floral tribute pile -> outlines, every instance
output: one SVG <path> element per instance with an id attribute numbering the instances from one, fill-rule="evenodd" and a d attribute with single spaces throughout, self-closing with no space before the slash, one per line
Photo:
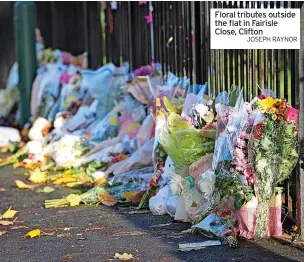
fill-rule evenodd
<path id="1" fill-rule="evenodd" d="M 281 212 L 281 195 L 277 186 L 290 175 L 298 160 L 298 110 L 290 106 L 285 99 L 276 98 L 271 91 L 264 90 L 260 96 L 247 103 L 243 98 L 243 91 L 236 88 L 218 94 L 216 98 L 209 97 L 207 85 L 191 85 L 187 77 L 178 77 L 171 73 L 163 77 L 160 64 L 146 65 L 130 73 L 128 62 L 118 67 L 109 63 L 94 71 L 84 69 L 80 58 L 61 51 L 42 50 L 40 54 L 40 65 L 33 86 L 31 106 L 32 118 L 13 142 L 7 135 L 5 142 L 1 140 L 2 152 L 14 152 L 8 157 L 0 160 L 0 166 L 12 164 L 15 168 L 22 167 L 30 170 L 26 174 L 31 184 L 21 181 L 15 181 L 17 188 L 34 190 L 37 186 L 50 185 L 56 188 L 64 186 L 83 189 L 84 194 L 72 194 L 60 199 L 50 199 L 45 202 L 45 208 L 76 206 L 82 204 L 102 204 L 110 206 L 122 203 L 129 203 L 137 209 L 149 208 L 154 215 L 171 215 L 176 221 L 192 223 L 193 230 L 218 238 L 233 247 L 237 245 L 237 235 L 250 239 L 282 235 Z M 11 74 L 17 74 L 14 68 Z"/>

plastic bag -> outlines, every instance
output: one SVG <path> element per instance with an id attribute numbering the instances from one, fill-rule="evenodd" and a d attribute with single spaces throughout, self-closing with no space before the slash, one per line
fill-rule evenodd
<path id="1" fill-rule="evenodd" d="M 0 117 L 7 117 L 13 108 L 18 102 L 20 99 L 20 93 L 17 85 L 13 87 L 8 89 L 4 89 L 0 90 Z"/>
<path id="2" fill-rule="evenodd" d="M 226 160 L 232 160 L 233 152 L 235 146 L 236 140 L 244 127 L 248 119 L 247 109 L 244 103 L 243 96 L 243 92 L 240 92 L 236 102 L 234 108 L 221 105 L 217 108 L 217 135 L 214 152 L 212 168 L 215 170 L 219 163 Z"/>
<path id="3" fill-rule="evenodd" d="M 239 234 L 241 236 L 248 239 L 254 239 L 255 235 L 256 222 L 257 216 L 257 210 L 258 202 L 256 197 L 253 197 L 251 201 L 247 202 L 244 206 L 241 207 L 237 214 Z M 269 208 L 269 221 L 266 236 L 282 236 L 281 208 L 282 204 L 281 198 L 281 194 L 273 194 L 270 201 Z"/>
<path id="4" fill-rule="evenodd" d="M 116 176 L 109 178 L 108 181 L 109 184 L 114 184 L 121 183 L 126 184 L 131 182 L 129 181 L 138 181 L 140 180 L 148 183 L 154 171 L 153 167 L 147 167 L 136 170 L 128 171 L 128 172 L 120 174 Z"/>
<path id="5" fill-rule="evenodd" d="M 120 88 L 127 84 L 128 79 L 129 63 L 126 62 L 125 61 L 121 67 L 116 67 L 114 73 L 114 75 L 111 83 L 111 87 L 107 98 L 103 98 L 105 100 L 107 99 L 107 106 L 106 111 L 107 113 L 112 110 L 112 109 L 115 105 L 115 101 L 120 101 L 123 97 L 124 94 L 122 89 Z"/>
<path id="6" fill-rule="evenodd" d="M 210 232 L 219 237 L 223 237 L 229 228 L 227 223 L 222 219 L 215 214 L 213 213 L 211 213 L 203 220 L 199 223 L 193 226 L 193 228 L 199 228 L 204 230 L 208 232 Z"/>
<path id="7" fill-rule="evenodd" d="M 166 185 L 158 191 L 156 195 L 149 200 L 149 208 L 153 215 L 163 215 L 168 213 L 167 210 L 166 205 L 167 199 L 173 195 L 169 186 L 167 185 Z"/>
<path id="8" fill-rule="evenodd" d="M 109 138 L 114 137 L 117 135 L 119 124 L 118 126 L 117 116 L 117 112 L 113 111 L 109 112 L 102 120 L 98 121 L 95 122 L 95 124 L 90 126 L 86 131 L 91 133 L 90 141 L 100 141 L 105 140 Z"/>
<path id="9" fill-rule="evenodd" d="M 173 217 L 175 216 L 176 211 L 180 197 L 176 195 L 172 196 L 168 198 L 167 197 L 166 204 L 166 210 L 169 215 Z"/>
<path id="10" fill-rule="evenodd" d="M 140 77 L 135 77 L 129 84 L 128 82 L 127 92 L 131 93 L 135 98 L 143 104 L 147 105 L 151 105 L 153 103 L 154 99 L 155 90 L 156 86 L 161 84 L 163 81 L 161 76 L 152 77 L 144 76 L 138 76 Z"/>
<path id="11" fill-rule="evenodd" d="M 159 196 L 154 196 L 149 199 L 149 208 L 153 215 L 163 215 L 167 214 L 166 205 L 166 198 L 158 197 Z"/>
<path id="12" fill-rule="evenodd" d="M 195 182 L 198 182 L 200 174 L 204 173 L 205 172 L 210 168 L 212 167 L 212 163 L 213 155 L 212 153 L 208 154 L 207 154 L 195 162 L 190 165 L 189 170 L 189 174 L 194 178 Z"/>
<path id="13" fill-rule="evenodd" d="M 182 117 L 188 116 L 193 106 L 194 105 L 200 103 L 202 100 L 207 91 L 207 83 L 204 85 L 194 85 L 190 86 L 186 95 L 186 97 L 182 113 Z"/>
<path id="14" fill-rule="evenodd" d="M 136 139 L 136 143 L 138 149 L 139 148 L 152 138 L 152 130 L 154 126 L 154 122 L 152 116 L 148 114 L 142 123 L 141 127 L 140 127 L 135 139 Z"/>
<path id="15" fill-rule="evenodd" d="M 95 71 L 87 70 L 82 70 L 81 72 L 83 79 L 82 86 L 88 88 L 90 95 L 95 98 L 99 100 L 99 104 L 98 115 L 99 118 L 103 118 L 111 109 L 109 107 L 109 103 L 114 103 L 109 98 L 112 86 L 113 74 L 115 70 L 115 66 L 112 64 L 108 64 Z"/>
<path id="16" fill-rule="evenodd" d="M 11 67 L 7 81 L 6 88 L 8 90 L 18 85 L 19 81 L 18 67 L 18 63 L 16 62 L 15 61 L 12 67 Z"/>
<path id="17" fill-rule="evenodd" d="M 124 160 L 114 164 L 107 170 L 107 174 L 113 173 L 114 175 L 118 175 L 124 173 L 128 171 L 133 170 L 152 165 L 152 154 L 154 139 L 152 139 L 146 143 L 140 148 L 135 151 L 130 157 Z"/>

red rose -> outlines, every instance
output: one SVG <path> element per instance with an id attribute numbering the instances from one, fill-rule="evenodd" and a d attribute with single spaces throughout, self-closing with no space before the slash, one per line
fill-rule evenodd
<path id="1" fill-rule="evenodd" d="M 231 215 L 231 211 L 229 210 L 225 210 L 227 211 L 222 212 L 220 216 L 220 217 L 224 217 L 229 216 Z"/>

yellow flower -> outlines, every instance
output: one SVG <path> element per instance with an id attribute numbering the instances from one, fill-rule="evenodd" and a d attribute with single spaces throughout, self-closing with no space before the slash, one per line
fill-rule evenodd
<path id="1" fill-rule="evenodd" d="M 264 121 L 263 121 L 264 126 L 265 125 L 269 122 L 265 119 Z"/>
<path id="2" fill-rule="evenodd" d="M 273 107 L 274 103 L 275 105 L 276 100 L 271 97 L 268 97 L 262 100 L 260 100 L 257 102 L 258 104 L 259 109 L 265 111 L 270 108 Z"/>
<path id="3" fill-rule="evenodd" d="M 270 109 L 270 113 L 273 114 L 275 113 L 277 109 L 273 107 Z"/>
<path id="4" fill-rule="evenodd" d="M 277 118 L 278 117 L 274 114 L 273 116 L 272 114 L 272 120 L 276 120 Z"/>

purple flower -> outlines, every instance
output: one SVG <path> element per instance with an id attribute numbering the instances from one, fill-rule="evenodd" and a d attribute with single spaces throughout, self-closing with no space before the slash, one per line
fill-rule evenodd
<path id="1" fill-rule="evenodd" d="M 148 65 L 147 66 L 143 66 L 135 70 L 134 75 L 137 76 L 145 76 L 150 75 L 153 71 L 152 67 Z"/>

